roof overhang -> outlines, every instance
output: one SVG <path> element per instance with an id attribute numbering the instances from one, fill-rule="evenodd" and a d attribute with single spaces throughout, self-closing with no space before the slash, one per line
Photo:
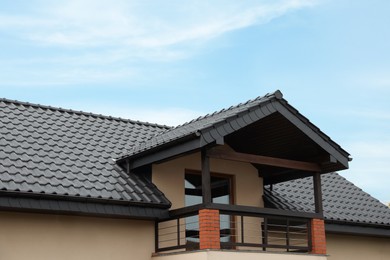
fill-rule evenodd
<path id="1" fill-rule="evenodd" d="M 334 223 L 329 223 L 326 220 L 325 231 L 329 233 L 346 235 L 363 236 L 381 237 L 390 238 L 390 226 L 381 226 L 383 227 L 372 225 L 360 225 L 345 223 L 336 224 Z"/>
<path id="2" fill-rule="evenodd" d="M 150 220 L 155 220 L 161 218 L 166 217 L 168 213 L 168 209 L 159 207 L 156 205 L 148 205 L 123 203 L 115 203 L 107 201 L 89 200 L 88 199 L 72 200 L 61 198 L 56 198 L 59 196 L 41 196 L 23 196 L 16 194 L 13 196 L 9 194 L 5 195 L 3 194 L 0 198 L 0 211 L 26 212 L 30 213 L 57 214 L 66 215 L 91 216 L 113 218 L 135 219 Z"/>
<path id="3" fill-rule="evenodd" d="M 132 155 L 118 159 L 118 164 L 130 170 L 167 160 L 193 152 L 205 147 L 211 147 L 226 143 L 236 151 L 242 153 L 317 164 L 321 173 L 343 170 L 348 168 L 349 154 L 333 141 L 317 127 L 284 100 L 280 92 L 275 92 L 274 97 L 246 109 L 228 117 L 217 120 L 181 137 Z M 258 164 L 254 164 L 268 184 L 306 176 L 313 173 L 309 171 Z"/>

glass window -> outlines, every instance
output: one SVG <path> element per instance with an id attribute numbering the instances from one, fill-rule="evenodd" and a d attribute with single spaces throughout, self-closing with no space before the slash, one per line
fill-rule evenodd
<path id="1" fill-rule="evenodd" d="M 232 178 L 227 175 L 211 175 L 211 187 L 212 203 L 231 204 L 232 198 L 231 189 L 232 183 Z M 202 203 L 202 187 L 201 174 L 191 173 L 185 173 L 185 206 L 189 206 L 198 204 Z M 199 233 L 198 224 L 198 216 L 194 216 L 186 218 L 186 235 L 187 241 L 195 242 L 195 243 L 199 242 L 199 238 L 198 233 Z M 232 228 L 230 216 L 226 215 L 220 215 L 221 237 L 221 242 L 229 242 L 231 238 L 231 232 Z"/>

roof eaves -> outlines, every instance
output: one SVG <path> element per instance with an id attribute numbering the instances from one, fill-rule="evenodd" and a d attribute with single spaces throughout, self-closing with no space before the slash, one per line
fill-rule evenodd
<path id="1" fill-rule="evenodd" d="M 282 101 L 273 103 L 275 109 L 296 126 L 304 133 L 313 140 L 326 151 L 331 155 L 335 157 L 345 168 L 349 168 L 348 163 L 350 160 L 349 153 L 344 150 L 317 127 L 290 105 L 289 105 L 287 101 L 283 99 Z"/>
<path id="2" fill-rule="evenodd" d="M 336 158 L 345 168 L 348 168 L 349 154 L 333 141 L 317 127 L 301 114 L 286 101 L 280 91 L 275 92 L 238 105 L 197 119 L 177 127 L 170 129 L 159 135 L 140 144 L 132 149 L 132 151 L 118 158 L 117 162 L 127 159 L 135 159 L 175 145 L 185 140 L 189 136 L 196 134 L 197 137 L 200 134 L 200 146 L 199 148 L 222 139 L 227 135 L 242 128 L 275 112 L 279 112 L 330 154 Z M 200 120 L 214 116 L 216 121 L 206 122 L 197 127 L 196 123 Z M 191 124 L 194 124 L 195 129 L 190 131 L 179 131 L 183 127 L 187 127 Z M 215 116 L 222 113 L 234 109 L 238 110 L 224 117 Z M 169 133 L 175 130 L 179 132 L 169 137 Z"/>
<path id="3" fill-rule="evenodd" d="M 200 143 L 199 139 L 196 135 L 191 138 L 182 138 L 187 141 L 183 141 L 182 139 L 178 140 L 173 143 L 169 143 L 169 145 L 161 147 L 156 147 L 156 150 L 147 150 L 142 154 L 137 154 L 137 157 L 131 158 L 130 169 L 137 168 L 149 164 L 167 159 L 176 156 L 180 154 L 185 154 L 200 148 Z M 123 158 L 119 161 L 116 162 L 119 163 L 127 159 Z"/>
<path id="4" fill-rule="evenodd" d="M 58 200 L 42 198 L 13 197 L 7 196 L 0 196 L 0 210 L 5 211 L 40 213 L 55 214 L 89 216 L 93 216 L 115 218 L 137 219 L 152 220 L 163 218 L 168 216 L 168 209 L 165 209 L 153 207 L 146 207 L 135 205 L 127 205 L 109 204 L 94 202 L 86 202 L 76 201 Z"/>
<path id="5" fill-rule="evenodd" d="M 390 232 L 390 224 L 382 224 L 370 222 L 370 223 L 358 221 L 346 220 L 336 220 L 325 217 L 325 219 L 326 223 L 330 224 L 339 225 L 346 225 L 353 226 L 368 227 L 375 228 L 388 229 Z"/>
<path id="6" fill-rule="evenodd" d="M 299 111 L 289 104 L 287 100 L 283 99 L 282 99 L 280 103 L 292 113 L 296 115 L 301 121 L 307 125 L 315 132 L 319 135 L 326 141 L 330 143 L 333 147 L 341 152 L 344 156 L 348 157 L 350 154 L 339 145 L 335 142 L 319 128 L 314 124 L 306 117 L 299 112 Z"/>
<path id="7" fill-rule="evenodd" d="M 349 223 L 341 223 L 337 224 L 329 222 L 330 221 L 325 220 L 325 230 L 327 233 L 342 234 L 349 235 L 353 235 L 379 237 L 383 237 L 390 238 L 390 228 L 388 227 L 378 227 L 371 225 L 352 225 Z"/>
<path id="8" fill-rule="evenodd" d="M 22 202 L 24 198 L 25 199 L 39 199 L 51 201 L 64 201 L 82 203 L 94 203 L 114 205 L 131 206 L 150 207 L 161 208 L 165 209 L 170 207 L 171 205 L 169 201 L 164 201 L 161 203 L 149 203 L 135 202 L 124 200 L 111 199 L 76 196 L 64 195 L 60 195 L 40 193 L 29 192 L 11 191 L 0 191 L 0 198 L 20 198 Z"/>

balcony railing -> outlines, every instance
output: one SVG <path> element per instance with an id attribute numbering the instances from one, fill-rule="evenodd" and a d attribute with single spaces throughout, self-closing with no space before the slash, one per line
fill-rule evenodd
<path id="1" fill-rule="evenodd" d="M 232 205 L 216 204 L 204 205 L 200 204 L 171 211 L 169 217 L 156 222 L 155 231 L 155 248 L 156 252 L 170 251 L 175 250 L 193 250 L 200 249 L 202 228 L 205 223 L 199 223 L 199 215 L 202 209 L 211 209 L 219 214 L 218 226 L 215 228 L 219 229 L 219 248 L 237 250 L 251 250 L 301 252 L 310 252 L 312 247 L 311 228 L 311 219 L 321 217 L 315 213 L 308 213 L 294 212 L 272 209 Z M 203 235 L 206 240 L 211 238 L 207 235 Z M 209 225 L 205 230 L 211 229 Z"/>

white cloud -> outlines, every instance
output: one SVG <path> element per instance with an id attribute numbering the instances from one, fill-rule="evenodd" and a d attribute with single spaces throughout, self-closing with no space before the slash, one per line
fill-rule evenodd
<path id="1" fill-rule="evenodd" d="M 247 1 L 185 1 L 132 1 L 118 0 L 114 1 L 100 0 L 68 0 L 66 1 L 39 1 L 34 8 L 15 15 L 0 13 L 0 31 L 4 31 L 15 40 L 23 41 L 23 46 L 30 46 L 31 51 L 21 59 L 15 60 L 8 56 L 0 61 L 0 66 L 8 68 L 15 67 L 21 77 L 0 72 L 0 84 L 17 85 L 26 85 L 21 79 L 33 75 L 28 81 L 42 86 L 49 84 L 59 85 L 70 84 L 74 81 L 82 83 L 110 81 L 114 79 L 131 78 L 137 75 L 135 67 L 139 70 L 137 62 L 168 62 L 187 58 L 199 52 L 210 40 L 232 31 L 255 25 L 263 24 L 294 10 L 315 5 L 319 1 L 311 0 Z M 40 51 L 49 47 L 52 55 L 39 56 Z M 117 68 L 121 68 L 117 73 Z"/>
<path id="2" fill-rule="evenodd" d="M 316 1 L 301 0 L 277 1 L 270 2 L 262 1 L 248 1 L 244 2 L 230 1 L 217 1 L 209 2 L 189 1 L 184 4 L 178 1 L 162 2 L 146 2 L 142 1 L 134 2 L 119 0 L 115 1 L 89 0 L 82 1 L 70 0 L 68 1 L 58 1 L 38 7 L 34 13 L 28 16 L 18 16 L 0 15 L 0 28 L 15 28 L 20 35 L 37 43 L 64 46 L 91 46 L 110 45 L 131 46 L 135 48 L 156 48 L 169 46 L 185 42 L 202 41 L 210 39 L 227 32 L 257 24 L 265 23 L 290 11 L 314 5 Z"/>

